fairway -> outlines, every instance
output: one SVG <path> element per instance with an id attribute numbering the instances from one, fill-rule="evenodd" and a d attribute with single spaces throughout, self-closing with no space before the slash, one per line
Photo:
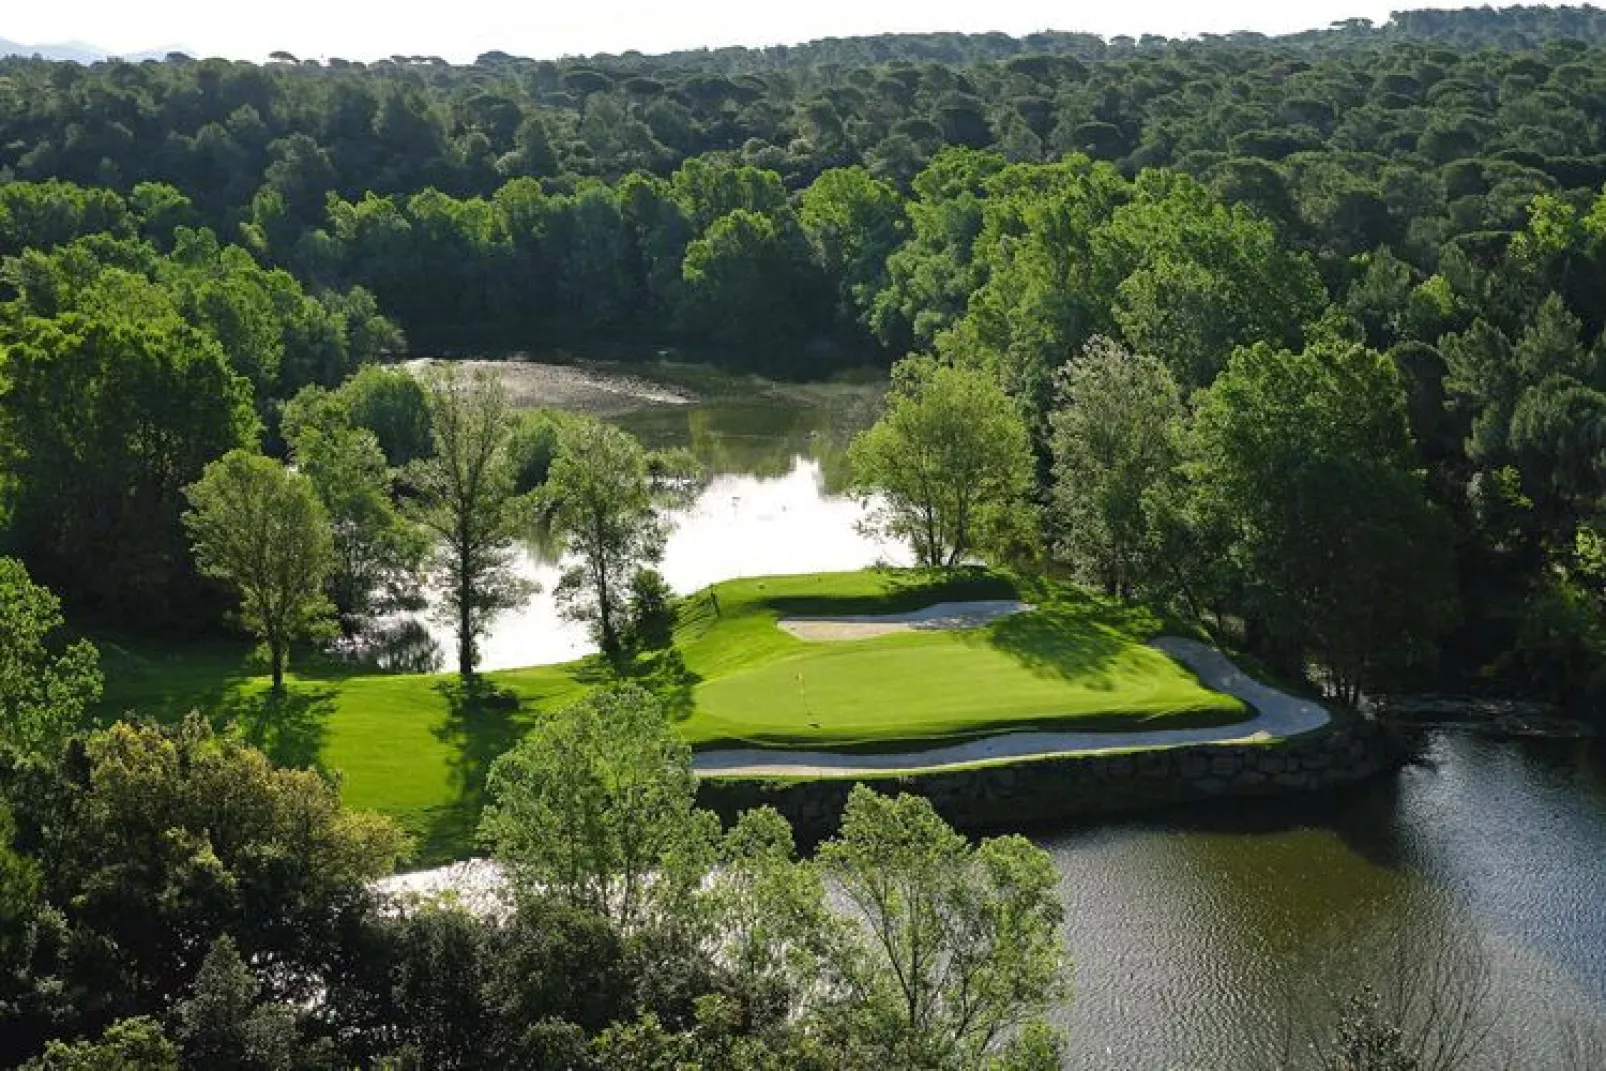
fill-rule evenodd
<path id="1" fill-rule="evenodd" d="M 1145 644 L 1151 636 L 1180 628 L 1142 608 L 1100 599 L 1072 587 L 979 570 L 942 574 L 872 571 L 730 580 L 681 601 L 671 646 L 614 668 L 600 659 L 487 674 L 466 693 L 453 674 L 415 675 L 361 673 L 313 656 L 293 663 L 286 696 L 274 699 L 243 644 L 215 643 L 169 648 L 102 640 L 106 693 L 98 714 L 104 722 L 129 713 L 168 722 L 196 710 L 217 725 L 232 724 L 282 766 L 317 766 L 340 775 L 347 804 L 392 815 L 416 838 L 421 862 L 460 858 L 471 851 L 488 765 L 545 714 L 622 675 L 661 695 L 679 732 L 696 748 L 789 747 L 865 753 L 918 749 L 1002 732 L 1050 728 L 1100 731 L 1195 728 L 1235 723 L 1250 716 L 1242 702 L 1205 688 L 1183 667 Z M 964 631 L 916 630 L 842 642 L 805 642 L 777 627 L 781 617 L 903 614 L 939 603 L 1020 598 L 1035 608 Z"/>

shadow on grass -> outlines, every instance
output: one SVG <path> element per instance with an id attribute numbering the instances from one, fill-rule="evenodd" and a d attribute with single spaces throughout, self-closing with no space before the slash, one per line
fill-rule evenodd
<path id="1" fill-rule="evenodd" d="M 1160 630 L 1163 622 L 1146 608 L 1115 602 L 1072 588 L 1039 584 L 1022 596 L 1036 606 L 1034 612 L 1003 617 L 976 634 L 976 638 L 1017 659 L 1034 673 L 1075 682 L 1088 688 L 1113 689 L 1120 684 L 1108 674 L 1108 667 L 1131 645 Z"/>
<path id="2" fill-rule="evenodd" d="M 704 679 L 687 667 L 679 650 L 672 648 L 629 652 L 612 659 L 597 655 L 585 659 L 573 674 L 575 680 L 590 687 L 601 687 L 618 683 L 633 683 L 651 693 L 663 706 L 671 721 L 683 721 L 692 714 L 694 707 L 694 688 Z"/>
<path id="3" fill-rule="evenodd" d="M 418 848 L 421 863 L 462 855 L 472 845 L 480 811 L 485 803 L 485 780 L 493 760 L 516 744 L 528 724 L 517 694 L 478 675 L 466 681 L 454 678 L 435 684 L 434 689 L 445 700 L 447 709 L 444 720 L 431 731 L 453 751 L 448 761 L 452 800 L 432 812 L 427 829 L 416 831 L 421 839 Z"/>
<path id="4" fill-rule="evenodd" d="M 912 612 L 940 602 L 1011 599 L 1020 595 L 1020 587 L 1008 577 L 980 568 L 963 567 L 951 570 L 886 570 L 880 574 L 886 578 L 886 588 L 878 594 L 857 596 L 779 596 L 764 600 L 764 605 L 782 617 L 885 614 Z"/>
<path id="5" fill-rule="evenodd" d="M 328 731 L 328 721 L 335 707 L 338 690 L 326 687 L 293 687 L 283 693 L 237 691 L 224 697 L 216 706 L 204 711 L 215 724 L 232 723 L 238 726 L 246 741 L 266 754 L 276 766 L 298 768 L 318 767 Z"/>
<path id="6" fill-rule="evenodd" d="M 1055 677 L 1091 688 L 1112 689 L 1117 685 L 1107 671 L 1109 666 L 1130 644 L 1131 640 L 1104 623 L 1068 609 L 1048 608 L 1033 613 L 1016 615 L 1001 619 L 980 635 L 986 643 L 1011 656 L 1035 674 Z"/>

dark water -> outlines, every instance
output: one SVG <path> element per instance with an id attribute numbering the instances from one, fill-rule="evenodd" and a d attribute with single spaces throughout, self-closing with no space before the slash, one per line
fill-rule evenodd
<path id="1" fill-rule="evenodd" d="M 1530 1068 L 1606 1068 L 1606 747 L 1568 742 L 1500 743 L 1447 733 L 1431 739 L 1427 765 L 1332 798 L 1229 803 L 1149 820 L 1069 832 L 1043 839 L 1064 877 L 1076 997 L 1063 1017 L 1072 1039 L 1070 1066 L 1081 1068 L 1264 1068 L 1313 1065 L 1312 1042 L 1329 1026 L 1338 997 L 1372 983 L 1389 1003 L 1410 992 L 1419 1019 L 1430 998 L 1477 1005 L 1477 1019 L 1493 1028 L 1466 1066 Z"/>

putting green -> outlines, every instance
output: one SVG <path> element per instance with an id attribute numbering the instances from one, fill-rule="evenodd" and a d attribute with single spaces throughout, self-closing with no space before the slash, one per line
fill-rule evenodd
<path id="1" fill-rule="evenodd" d="M 1020 593 L 1015 582 L 994 574 L 923 580 L 917 574 L 854 573 L 728 581 L 689 601 L 677 639 L 693 682 L 679 730 L 693 745 L 861 750 L 899 750 L 1004 731 L 1055 727 L 1085 730 L 1201 727 L 1228 724 L 1249 717 L 1241 701 L 1202 687 L 1191 673 L 1143 642 L 1160 630 L 1160 620 L 1141 610 L 1099 600 L 1077 590 L 1039 581 Z M 1036 608 L 963 631 L 915 630 L 856 640 L 807 643 L 777 627 L 781 617 L 806 615 L 824 617 L 903 612 L 942 601 L 991 598 L 1024 594 Z"/>

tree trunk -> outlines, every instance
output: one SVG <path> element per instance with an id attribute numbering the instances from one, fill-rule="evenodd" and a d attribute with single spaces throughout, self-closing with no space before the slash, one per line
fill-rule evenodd
<path id="1" fill-rule="evenodd" d="M 284 647 L 282 641 L 275 639 L 269 641 L 270 655 L 271 689 L 273 694 L 282 694 L 284 690 L 283 678 L 284 666 Z"/>
<path id="2" fill-rule="evenodd" d="M 459 606 L 458 637 L 458 659 L 460 676 L 465 679 L 472 677 L 474 670 L 474 651 L 471 612 L 467 599 L 462 599 Z"/>
<path id="3" fill-rule="evenodd" d="M 472 581 L 467 539 L 465 535 L 460 537 L 461 546 L 457 562 L 458 656 L 460 677 L 465 681 L 472 677 L 474 670 L 473 616 L 472 599 Z"/>
<path id="4" fill-rule="evenodd" d="M 597 579 L 598 583 L 597 598 L 602 653 L 610 658 L 618 653 L 620 644 L 612 619 L 610 594 L 605 573 L 599 571 Z"/>

